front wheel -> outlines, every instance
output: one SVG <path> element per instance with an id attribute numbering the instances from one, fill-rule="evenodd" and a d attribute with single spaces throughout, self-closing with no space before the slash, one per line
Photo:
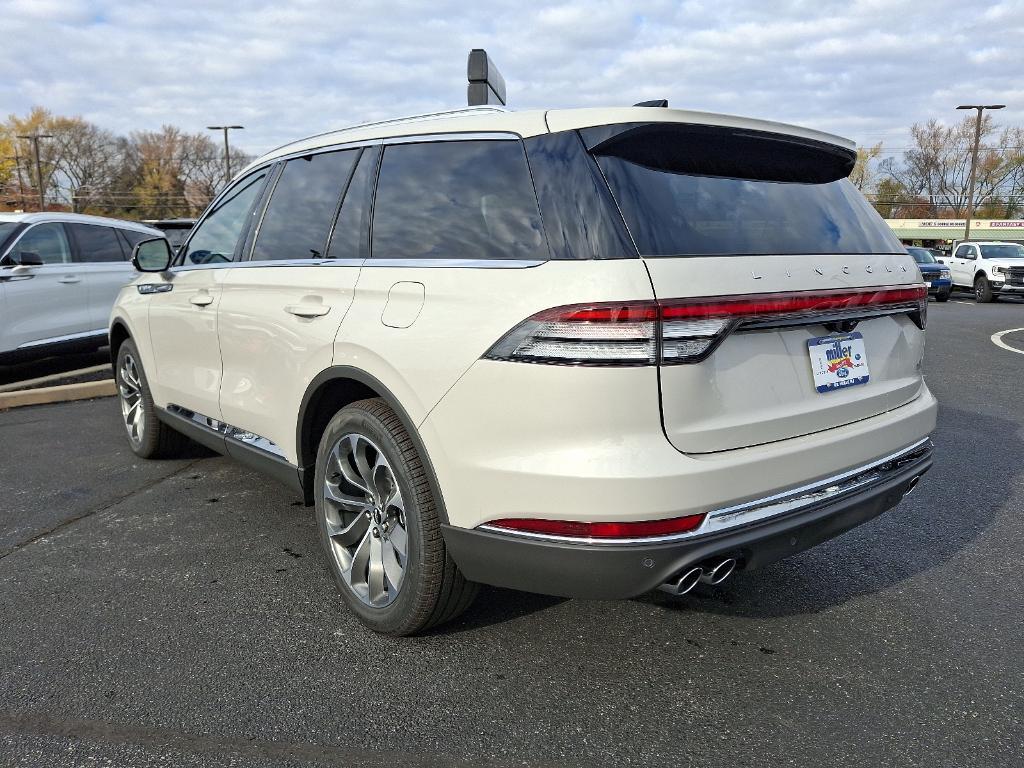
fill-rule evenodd
<path id="1" fill-rule="evenodd" d="M 329 423 L 319 445 L 315 475 L 315 511 L 329 569 L 345 602 L 363 623 L 374 630 L 391 635 L 409 635 L 456 617 L 472 602 L 478 586 L 466 580 L 448 554 L 441 533 L 439 515 L 423 462 L 401 421 L 382 398 L 354 402 L 337 413 Z"/>
<path id="2" fill-rule="evenodd" d="M 937 292 L 935 297 L 937 302 L 947 302 L 950 298 L 952 290 L 953 289 L 950 288 Z"/>
<path id="3" fill-rule="evenodd" d="M 116 365 L 116 382 L 122 419 L 132 451 L 142 458 L 154 459 L 177 458 L 184 454 L 190 445 L 188 438 L 172 429 L 157 418 L 155 407 L 137 349 L 132 340 L 127 340 L 119 347 Z"/>
<path id="4" fill-rule="evenodd" d="M 993 301 L 994 295 L 990 284 L 987 278 L 983 275 L 979 275 L 974 282 L 975 298 L 978 303 L 989 303 Z"/>

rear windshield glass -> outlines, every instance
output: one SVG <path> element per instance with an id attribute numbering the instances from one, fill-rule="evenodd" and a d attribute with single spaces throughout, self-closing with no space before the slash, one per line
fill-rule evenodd
<path id="1" fill-rule="evenodd" d="M 693 175 L 651 169 L 608 155 L 598 159 L 642 256 L 903 253 L 903 248 L 883 221 L 847 179 L 818 184 L 768 181 Z"/>
<path id="2" fill-rule="evenodd" d="M 997 245 L 980 245 L 983 257 L 987 259 L 1024 259 L 1024 246 L 1013 244 L 999 244 Z"/>
<path id="3" fill-rule="evenodd" d="M 586 131 L 584 136 L 606 177 L 642 256 L 905 253 L 903 248 L 886 224 L 846 178 L 852 164 L 852 154 L 831 145 L 768 133 L 679 124 L 610 126 Z"/>

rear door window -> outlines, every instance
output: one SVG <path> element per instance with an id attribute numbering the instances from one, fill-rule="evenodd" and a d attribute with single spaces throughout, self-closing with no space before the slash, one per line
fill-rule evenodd
<path id="1" fill-rule="evenodd" d="M 275 186 L 258 232 L 252 256 L 253 260 L 313 259 L 323 258 L 326 251 L 328 238 L 341 196 L 346 187 L 359 154 L 359 149 L 309 155 L 290 160 L 286 163 L 281 176 Z"/>
<path id="2" fill-rule="evenodd" d="M 548 259 L 548 251 L 522 142 L 515 140 L 469 140 L 387 146 L 384 150 L 374 205 L 371 254 L 374 259 Z"/>
<path id="3" fill-rule="evenodd" d="M 373 186 L 380 156 L 380 147 L 371 147 L 363 151 L 345 193 L 331 237 L 327 256 L 331 259 L 367 259 L 369 254 L 369 219 L 373 196 Z"/>
<path id="4" fill-rule="evenodd" d="M 77 260 L 86 263 L 119 262 L 125 260 L 124 251 L 113 228 L 105 226 L 73 223 L 67 225 L 73 234 L 78 250 Z"/>

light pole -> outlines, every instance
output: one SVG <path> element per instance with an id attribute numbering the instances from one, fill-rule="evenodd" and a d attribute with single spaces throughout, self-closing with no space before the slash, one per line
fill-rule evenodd
<path id="1" fill-rule="evenodd" d="M 997 110 L 1005 108 L 1005 105 L 958 105 L 957 110 L 968 110 L 973 109 L 977 111 L 974 142 L 971 163 L 965 233 L 965 240 L 970 240 L 971 221 L 974 209 L 974 196 L 977 160 L 979 149 L 983 110 Z"/>
<path id="2" fill-rule="evenodd" d="M 40 139 L 44 139 L 53 138 L 53 136 L 48 134 L 36 134 L 16 136 L 18 139 L 31 140 L 33 144 L 35 162 L 37 173 L 37 177 L 39 200 L 39 210 L 43 211 L 45 207 L 44 196 L 39 148 L 39 143 Z"/>
<path id="3" fill-rule="evenodd" d="M 218 130 L 223 131 L 224 146 L 225 154 L 225 165 L 226 171 L 225 180 L 225 184 L 229 183 L 231 179 L 231 172 L 228 133 L 231 130 L 239 130 L 244 129 L 244 126 L 236 125 L 227 125 L 223 126 L 206 126 L 210 130 Z"/>

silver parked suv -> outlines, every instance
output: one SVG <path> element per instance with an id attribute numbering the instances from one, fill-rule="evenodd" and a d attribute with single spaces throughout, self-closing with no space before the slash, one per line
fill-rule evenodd
<path id="1" fill-rule="evenodd" d="M 405 635 L 454 617 L 470 603 L 478 582 L 569 597 L 625 598 L 658 588 L 676 595 L 789 555 L 857 526 L 897 504 L 928 468 L 937 406 L 920 373 L 928 297 L 914 261 L 847 179 L 856 155 L 848 141 L 804 128 L 720 115 L 641 107 L 520 112 L 481 108 L 355 127 L 289 144 L 255 161 L 214 201 L 175 256 L 162 239 L 137 245 L 134 262 L 145 273 L 121 294 L 109 326 L 125 425 L 132 448 L 143 457 L 172 456 L 188 436 L 290 483 L 315 509 L 327 563 L 346 603 L 366 624 L 382 632 Z"/>
<path id="2" fill-rule="evenodd" d="M 133 247 L 142 240 L 160 236 L 161 231 L 130 222 L 91 216 L 60 213 L 13 214 L 0 213 L 0 362 L 76 349 L 97 348 L 106 344 L 110 312 L 120 290 L 137 276 L 128 260 Z"/>

